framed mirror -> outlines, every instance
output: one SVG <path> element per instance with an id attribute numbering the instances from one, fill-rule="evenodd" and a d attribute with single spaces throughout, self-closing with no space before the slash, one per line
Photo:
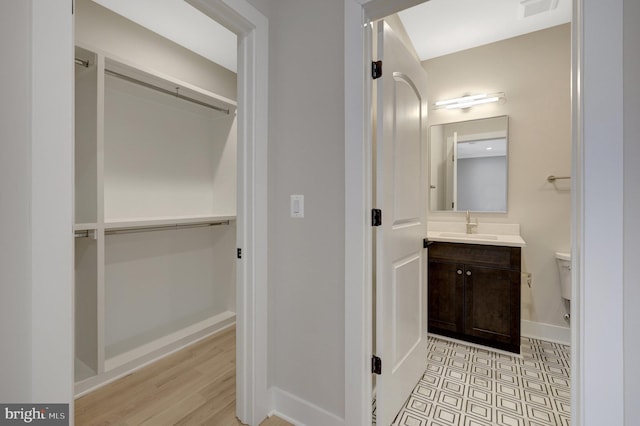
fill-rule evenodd
<path id="1" fill-rule="evenodd" d="M 507 209 L 508 169 L 508 115 L 488 118 L 430 126 L 429 137 L 429 203 L 431 211 L 453 211 L 494 212 L 506 213 Z"/>

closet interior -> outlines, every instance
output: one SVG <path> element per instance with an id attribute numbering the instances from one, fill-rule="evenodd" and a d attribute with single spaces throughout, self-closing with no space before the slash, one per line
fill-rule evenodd
<path id="1" fill-rule="evenodd" d="M 75 85 L 75 367 L 76 395 L 80 395 L 235 322 L 236 154 L 235 102 L 188 83 L 92 47 L 76 46 Z"/>

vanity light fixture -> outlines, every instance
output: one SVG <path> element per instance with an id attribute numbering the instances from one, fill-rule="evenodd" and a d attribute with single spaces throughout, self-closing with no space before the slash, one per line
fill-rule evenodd
<path id="1" fill-rule="evenodd" d="M 505 99 L 505 95 L 502 91 L 497 93 L 469 95 L 457 98 L 435 102 L 434 109 L 465 109 L 477 105 L 495 102 Z"/>

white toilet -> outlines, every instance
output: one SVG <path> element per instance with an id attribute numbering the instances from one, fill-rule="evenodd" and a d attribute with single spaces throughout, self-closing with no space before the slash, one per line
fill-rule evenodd
<path id="1" fill-rule="evenodd" d="M 561 294 L 563 298 L 567 300 L 571 300 L 571 254 L 564 252 L 556 252 L 555 255 L 558 268 L 560 275 Z"/>

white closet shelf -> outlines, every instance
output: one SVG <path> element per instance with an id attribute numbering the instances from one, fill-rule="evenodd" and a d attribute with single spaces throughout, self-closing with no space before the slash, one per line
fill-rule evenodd
<path id="1" fill-rule="evenodd" d="M 95 230 L 97 229 L 97 223 L 78 223 L 74 225 L 74 231 L 78 231 Z"/>
<path id="2" fill-rule="evenodd" d="M 207 335 L 217 331 L 235 322 L 236 314 L 230 311 L 224 311 L 224 312 L 211 316 L 207 313 L 199 315 L 202 319 L 194 323 L 189 324 L 194 318 L 189 318 L 182 322 L 178 322 L 169 324 L 164 327 L 160 327 L 143 335 L 109 345 L 105 348 L 106 356 L 104 367 L 105 371 L 109 371 L 184 339 L 187 340 L 192 336 L 205 331 Z"/>
<path id="3" fill-rule="evenodd" d="M 226 222 L 235 220 L 237 216 L 183 216 L 179 217 L 159 217 L 149 218 L 107 220 L 104 225 L 105 230 L 129 229 L 166 226 L 193 225 Z"/>

